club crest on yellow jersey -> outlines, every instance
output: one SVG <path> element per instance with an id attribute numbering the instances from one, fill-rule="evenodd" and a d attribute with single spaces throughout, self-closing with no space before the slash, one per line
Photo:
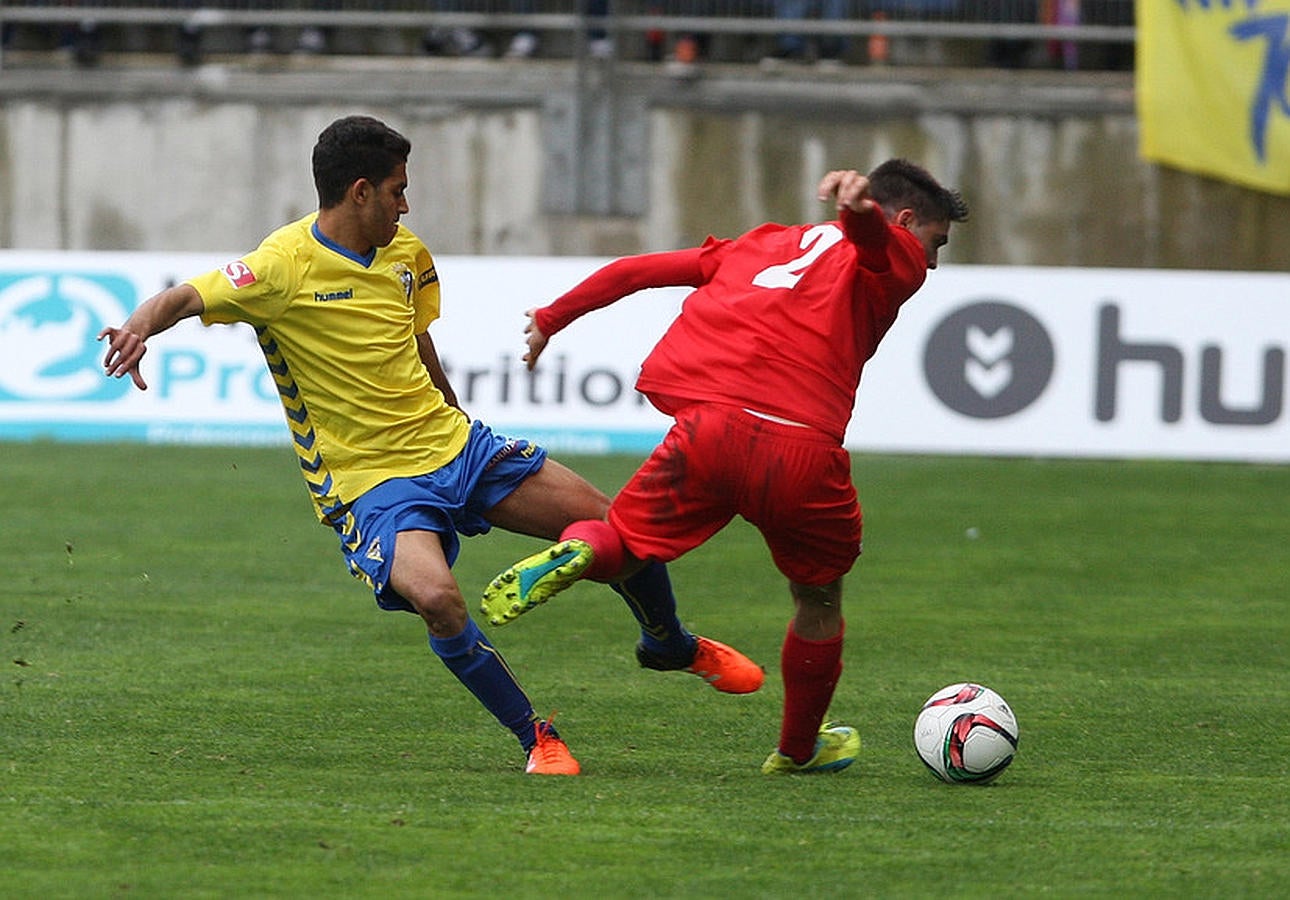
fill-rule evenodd
<path id="1" fill-rule="evenodd" d="M 411 306 L 415 281 L 414 275 L 410 267 L 400 261 L 392 266 L 394 275 L 402 285 L 406 302 Z"/>

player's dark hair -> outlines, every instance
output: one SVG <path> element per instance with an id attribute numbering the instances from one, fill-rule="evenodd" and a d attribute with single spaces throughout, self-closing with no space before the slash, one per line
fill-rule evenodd
<path id="1" fill-rule="evenodd" d="M 389 176 L 400 163 L 406 163 L 411 149 L 411 143 L 403 136 L 377 119 L 365 116 L 350 116 L 336 120 L 320 133 L 312 155 L 312 168 L 320 208 L 330 208 L 340 204 L 351 185 L 363 178 L 377 185 Z"/>
<path id="2" fill-rule="evenodd" d="M 869 174 L 871 196 L 891 219 L 900 209 L 911 208 L 921 222 L 938 221 L 962 222 L 968 218 L 968 206 L 958 192 L 944 187 L 925 169 L 905 159 L 895 158 L 882 163 Z"/>

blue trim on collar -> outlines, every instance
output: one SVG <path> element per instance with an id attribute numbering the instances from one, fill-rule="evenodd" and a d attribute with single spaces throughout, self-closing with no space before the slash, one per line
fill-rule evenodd
<path id="1" fill-rule="evenodd" d="M 311 232 L 317 241 L 326 247 L 365 267 L 370 267 L 375 257 L 377 248 L 373 247 L 367 254 L 359 255 L 327 238 L 319 229 L 316 219 L 311 226 Z"/>

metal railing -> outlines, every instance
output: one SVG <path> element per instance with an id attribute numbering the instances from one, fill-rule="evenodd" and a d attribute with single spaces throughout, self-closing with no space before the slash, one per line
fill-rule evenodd
<path id="1" fill-rule="evenodd" d="M 259 0 L 0 0 L 0 20 L 11 40 L 15 29 L 122 29 L 166 28 L 194 33 L 220 30 L 301 29 L 426 32 L 459 29 L 493 32 L 534 32 L 559 39 L 551 43 L 573 54 L 585 50 L 587 33 L 601 34 L 625 44 L 657 41 L 661 35 L 696 34 L 706 37 L 773 41 L 779 34 L 792 33 L 815 39 L 845 38 L 858 43 L 903 39 L 957 42 L 1052 42 L 1131 49 L 1134 39 L 1133 0 L 420 0 Z"/>

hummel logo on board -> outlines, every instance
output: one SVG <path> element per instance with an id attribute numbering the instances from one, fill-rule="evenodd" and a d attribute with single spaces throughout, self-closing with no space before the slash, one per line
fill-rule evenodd
<path id="1" fill-rule="evenodd" d="M 949 408 L 969 418 L 992 419 L 1010 416 L 1028 407 L 1044 392 L 1054 372 L 1054 350 L 1051 338 L 1042 324 L 1021 307 L 1000 300 L 984 299 L 963 305 L 945 317 L 930 333 L 924 351 L 924 373 L 929 387 L 938 399 Z"/>

